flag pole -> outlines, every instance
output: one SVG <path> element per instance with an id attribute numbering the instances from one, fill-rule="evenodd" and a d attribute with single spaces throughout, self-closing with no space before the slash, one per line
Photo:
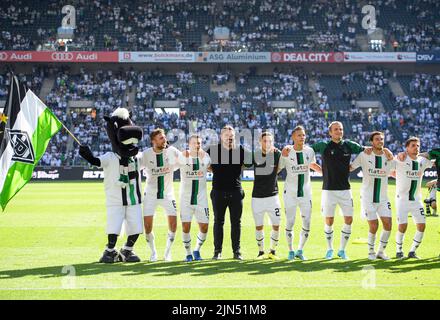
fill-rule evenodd
<path id="1" fill-rule="evenodd" d="M 74 140 L 75 141 L 80 145 L 78 146 L 82 146 L 82 144 L 80 142 L 73 134 L 64 124 L 65 123 L 60 122 L 64 128 L 67 132 Z"/>

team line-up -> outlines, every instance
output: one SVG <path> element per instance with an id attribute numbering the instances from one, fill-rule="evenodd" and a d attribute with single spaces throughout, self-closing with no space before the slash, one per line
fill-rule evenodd
<path id="1" fill-rule="evenodd" d="M 209 170 L 213 175 L 212 189 L 210 196 L 214 213 L 214 254 L 212 258 L 216 260 L 222 258 L 223 232 L 226 210 L 230 212 L 232 249 L 234 259 L 243 260 L 240 249 L 241 223 L 244 194 L 240 179 L 242 168 L 253 166 L 255 174 L 252 196 L 252 211 L 256 226 L 255 235 L 258 248 L 257 259 L 280 259 L 276 254 L 280 231 L 281 209 L 277 183 L 278 175 L 282 170 L 287 170 L 283 193 L 286 221 L 285 234 L 289 251 L 287 260 L 306 260 L 304 249 L 309 236 L 312 210 L 312 197 L 310 169 L 323 174 L 321 212 L 325 220 L 324 233 L 327 246 L 325 259 L 332 259 L 334 255 L 333 243 L 334 233 L 333 226 L 336 207 L 339 206 L 344 219 L 337 256 L 342 259 L 349 259 L 345 250 L 351 234 L 354 210 L 353 200 L 349 180 L 350 172 L 360 167 L 363 173 L 361 192 L 361 213 L 369 223 L 368 244 L 368 258 L 389 260 L 385 251 L 391 234 L 392 212 L 388 194 L 388 176 L 396 177 L 396 194 L 395 201 L 398 227 L 396 233 L 396 259 L 404 259 L 403 244 L 410 213 L 417 228 L 407 258 L 418 258 L 416 251 L 423 239 L 426 223 L 425 213 L 421 193 L 423 172 L 434 165 L 439 166 L 440 156 L 439 148 L 420 154 L 420 140 L 413 136 L 405 142 L 405 150 L 394 156 L 384 145 L 384 134 L 378 131 L 372 132 L 370 138 L 371 146 L 364 147 L 352 141 L 343 139 L 343 124 L 336 121 L 328 125 L 330 139 L 306 146 L 306 130 L 301 126 L 294 127 L 292 134 L 293 145 L 288 145 L 281 151 L 275 148 L 273 136 L 269 131 L 261 133 L 259 141 L 260 146 L 250 154 L 251 163 L 244 161 L 249 154 L 241 145 L 236 145 L 234 127 L 227 125 L 221 129 L 220 143 L 210 146 L 207 151 L 202 150 L 202 139 L 198 134 L 191 135 L 188 140 L 188 150 L 181 151 L 169 145 L 163 129 L 155 129 L 150 134 L 152 146 L 141 152 L 136 145 L 142 138 L 142 129 L 133 124 L 126 109 L 117 108 L 107 120 L 107 130 L 114 150 L 98 157 L 94 156 L 89 147 L 82 145 L 79 154 L 92 165 L 103 168 L 107 213 L 107 230 L 108 242 L 100 261 L 104 263 L 141 261 L 132 249 L 140 234 L 144 233 L 151 252 L 149 261 L 158 261 L 153 230 L 154 215 L 158 207 L 162 207 L 168 218 L 168 229 L 164 260 L 171 261 L 171 249 L 177 230 L 177 209 L 173 184 L 174 171 L 180 170 L 180 217 L 182 224 L 182 239 L 185 250 L 185 261 L 201 260 L 201 248 L 207 237 L 209 221 L 209 212 L 206 175 Z M 271 220 L 270 251 L 265 252 L 263 227 L 265 213 Z M 298 207 L 302 221 L 302 226 L 296 251 L 293 245 L 295 217 Z M 192 248 L 190 231 L 193 215 L 199 226 L 195 247 Z M 115 246 L 124 224 L 127 237 L 125 245 L 118 251 Z M 141 192 L 141 170 L 145 170 L 147 178 L 143 196 Z M 376 235 L 380 219 L 383 226 L 379 241 L 376 248 Z M 436 209 L 435 194 L 437 189 L 433 188 L 432 207 Z M 316 163 L 315 153 L 321 154 L 321 166 Z M 352 155 L 357 155 L 352 162 Z"/>

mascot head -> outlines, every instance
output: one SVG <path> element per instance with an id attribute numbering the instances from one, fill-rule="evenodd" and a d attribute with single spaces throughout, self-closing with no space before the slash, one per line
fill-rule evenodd
<path id="1" fill-rule="evenodd" d="M 105 116 L 107 133 L 112 145 L 113 152 L 117 153 L 120 157 L 130 157 L 134 156 L 138 153 L 139 149 L 137 145 L 140 140 L 142 140 L 143 134 L 142 129 L 139 127 L 134 125 L 130 118 L 130 114 L 128 110 L 124 108 L 118 108 L 109 116 Z"/>

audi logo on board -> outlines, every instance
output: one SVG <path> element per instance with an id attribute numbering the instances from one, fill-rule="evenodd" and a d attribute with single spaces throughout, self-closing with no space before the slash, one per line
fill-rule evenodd
<path id="1" fill-rule="evenodd" d="M 55 52 L 51 54 L 51 56 L 52 60 L 57 61 L 70 61 L 74 59 L 73 53 L 69 52 Z"/>
<path id="2" fill-rule="evenodd" d="M 8 59 L 8 54 L 5 52 L 0 52 L 0 61 L 4 61 Z"/>

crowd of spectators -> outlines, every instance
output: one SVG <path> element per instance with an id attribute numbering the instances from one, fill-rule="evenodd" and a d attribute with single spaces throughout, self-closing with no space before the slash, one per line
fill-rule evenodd
<path id="1" fill-rule="evenodd" d="M 253 69 L 237 74 L 226 70 L 231 80 L 235 80 L 236 90 L 219 96 L 211 92 L 211 97 L 191 89 L 196 85 L 215 85 L 208 75 L 200 75 L 189 70 L 183 70 L 174 74 L 165 74 L 160 68 L 147 71 L 125 70 L 92 70 L 81 68 L 75 71 L 65 68 L 51 69 L 34 67 L 31 74 L 17 74 L 38 96 L 46 76 L 54 80 L 53 87 L 42 99 L 60 120 L 84 143 L 90 145 L 98 155 L 112 149 L 104 128 L 103 115 L 111 113 L 115 108 L 123 106 L 130 109 L 134 121 L 143 128 L 145 135 L 141 147 L 149 147 L 148 132 L 157 127 L 162 127 L 166 130 L 180 129 L 185 132 L 212 129 L 218 132 L 223 125 L 230 124 L 239 129 L 261 130 L 266 128 L 274 131 L 276 144 L 279 148 L 289 143 L 292 130 L 296 125 L 304 125 L 307 130 L 307 138 L 310 143 L 327 138 L 327 126 L 330 121 L 339 120 L 344 123 L 346 137 L 367 146 L 369 133 L 374 129 L 386 132 L 386 144 L 394 152 L 401 150 L 403 141 L 413 134 L 421 138 L 422 150 L 438 147 L 440 140 L 440 76 L 436 75 L 416 73 L 408 79 L 404 95 L 392 96 L 392 108 L 378 109 L 361 109 L 352 104 L 346 108 L 337 108 L 320 81 L 325 75 L 313 72 L 307 72 L 300 68 L 288 69 L 274 69 L 271 75 L 260 75 Z M 63 129 L 50 142 L 48 150 L 40 161 L 40 165 L 84 165 L 72 140 Z M 387 80 L 391 75 L 390 71 L 375 68 L 339 75 L 341 83 L 348 86 L 353 81 L 361 80 L 377 88 L 368 90 L 366 86 L 361 96 L 379 99 L 374 93 L 387 85 Z M 179 102 L 178 111 L 168 112 L 153 107 L 155 100 L 175 100 Z M 0 100 L 5 100 L 10 75 L 6 73 L 0 77 Z M 276 101 L 285 101 L 292 104 L 289 108 L 277 107 Z M 132 102 L 126 98 L 131 95 L 135 97 Z"/>
<path id="2" fill-rule="evenodd" d="M 136 0 L 129 2 L 118 0 L 109 1 L 103 0 L 74 0 L 69 3 L 76 8 L 76 26 L 72 46 L 76 49 L 88 50 L 151 51 L 197 51 L 205 43 L 215 43 L 214 31 L 216 27 L 226 27 L 230 29 L 231 50 L 266 51 L 299 50 L 332 51 L 347 51 L 360 50 L 361 46 L 357 43 L 356 36 L 367 32 L 361 26 L 363 15 L 361 11 L 362 3 L 354 0 L 336 0 L 331 2 L 316 0 L 226 0 L 219 3 L 213 0 L 161 0 L 146 1 Z M 440 22 L 437 14 L 440 10 L 440 3 L 435 0 L 414 0 L 401 2 L 394 0 L 369 1 L 376 8 L 377 27 L 383 30 L 389 50 L 393 50 L 392 43 L 396 42 L 400 51 L 432 50 L 440 47 L 440 38 L 439 34 Z M 3 0 L 0 5 L 0 50 L 34 50 L 38 48 L 56 47 L 57 29 L 61 26 L 63 2 L 44 0 L 38 2 L 23 0 Z M 229 50 L 218 43 L 217 50 Z"/>

